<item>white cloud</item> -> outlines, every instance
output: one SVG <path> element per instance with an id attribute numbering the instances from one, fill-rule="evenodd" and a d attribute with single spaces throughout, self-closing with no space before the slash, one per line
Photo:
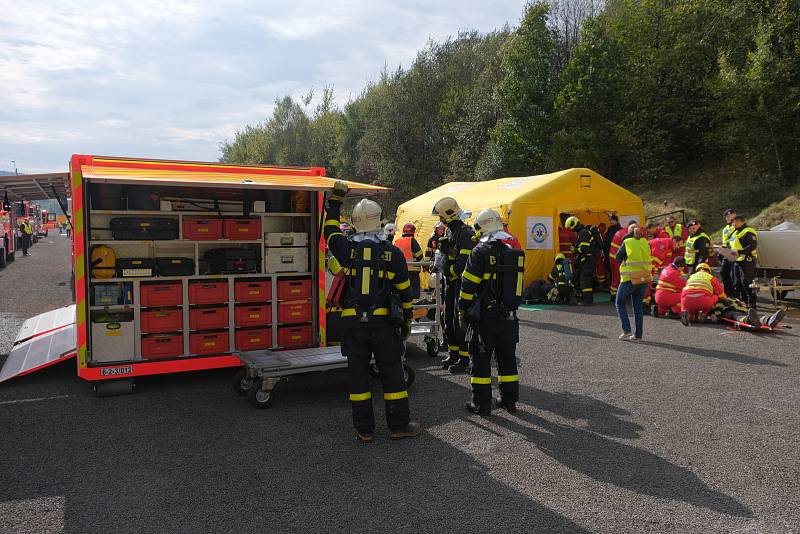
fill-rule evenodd
<path id="1" fill-rule="evenodd" d="M 266 119 L 276 98 L 286 94 L 297 96 L 332 84 L 339 104 L 358 94 L 369 80 L 377 78 L 382 67 L 408 66 L 430 37 L 438 40 L 470 28 L 487 31 L 519 19 L 524 0 L 492 2 L 444 0 L 432 3 L 410 0 L 383 2 L 364 0 L 302 0 L 254 3 L 241 0 L 156 0 L 74 1 L 67 5 L 56 1 L 0 0 L 2 19 L 0 34 L 0 153 L 27 172 L 59 170 L 72 152 L 160 156 L 168 158 L 217 159 L 219 142 L 232 136 L 239 127 Z"/>

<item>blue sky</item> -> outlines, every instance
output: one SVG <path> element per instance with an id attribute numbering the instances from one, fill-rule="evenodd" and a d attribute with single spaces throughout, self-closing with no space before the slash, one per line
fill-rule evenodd
<path id="1" fill-rule="evenodd" d="M 0 169 L 11 169 L 11 159 L 23 173 L 63 171 L 72 152 L 174 159 L 217 160 L 220 142 L 230 138 L 243 124 L 259 122 L 270 114 L 275 98 L 288 94 L 296 96 L 331 85 L 340 104 L 357 95 L 369 80 L 376 78 L 385 62 L 389 67 L 407 66 L 429 38 L 440 40 L 466 29 L 488 31 L 508 23 L 516 26 L 524 5 L 524 0 L 475 1 L 461 0 L 383 2 L 364 0 L 225 1 L 123 0 L 57 2 L 0 0 L 0 143 Z"/>

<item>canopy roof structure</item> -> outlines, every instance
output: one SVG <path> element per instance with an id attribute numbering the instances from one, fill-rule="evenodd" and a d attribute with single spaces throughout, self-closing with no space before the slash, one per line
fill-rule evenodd
<path id="1" fill-rule="evenodd" d="M 78 157 L 82 176 L 87 180 L 100 183 L 119 183 L 160 186 L 183 185 L 190 184 L 194 187 L 228 187 L 244 189 L 285 189 L 319 191 L 331 191 L 337 179 L 325 176 L 325 169 L 320 167 L 290 167 L 235 165 L 229 164 L 180 161 L 131 159 L 94 156 L 73 156 L 73 164 Z M 342 180 L 347 183 L 351 190 L 367 193 L 384 191 L 388 188 L 371 184 Z"/>
<path id="2" fill-rule="evenodd" d="M 59 173 L 29 174 L 0 176 L 0 199 L 4 192 L 8 193 L 9 201 L 14 202 L 24 200 L 30 201 L 60 198 L 64 199 L 69 197 L 69 181 L 67 172 Z"/>

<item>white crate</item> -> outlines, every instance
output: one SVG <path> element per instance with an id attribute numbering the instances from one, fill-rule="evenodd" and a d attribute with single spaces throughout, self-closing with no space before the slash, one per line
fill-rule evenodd
<path id="1" fill-rule="evenodd" d="M 308 266 L 309 260 L 307 248 L 267 248 L 265 259 L 267 273 L 290 272 L 307 272 L 309 268 Z"/>
<path id="2" fill-rule="evenodd" d="M 265 233 L 265 245 L 268 247 L 297 247 L 301 246 L 304 247 L 308 246 L 308 233 Z"/>
<path id="3" fill-rule="evenodd" d="M 92 361 L 97 362 L 124 361 L 130 361 L 135 359 L 135 334 L 133 321 L 125 321 L 127 322 L 109 323 L 92 323 Z"/>

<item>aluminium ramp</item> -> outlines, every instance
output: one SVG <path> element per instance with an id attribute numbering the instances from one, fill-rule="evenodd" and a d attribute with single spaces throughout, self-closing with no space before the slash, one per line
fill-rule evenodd
<path id="1" fill-rule="evenodd" d="M 50 366 L 75 356 L 76 352 L 76 327 L 74 323 L 38 335 L 15 345 L 6 360 L 0 372 L 0 383 L 17 376 L 25 375 Z"/>
<path id="2" fill-rule="evenodd" d="M 25 321 L 19 331 L 14 342 L 15 347 L 18 344 L 46 333 L 54 331 L 75 323 L 76 319 L 76 308 L 75 303 L 71 305 L 47 312 L 33 317 Z"/>

